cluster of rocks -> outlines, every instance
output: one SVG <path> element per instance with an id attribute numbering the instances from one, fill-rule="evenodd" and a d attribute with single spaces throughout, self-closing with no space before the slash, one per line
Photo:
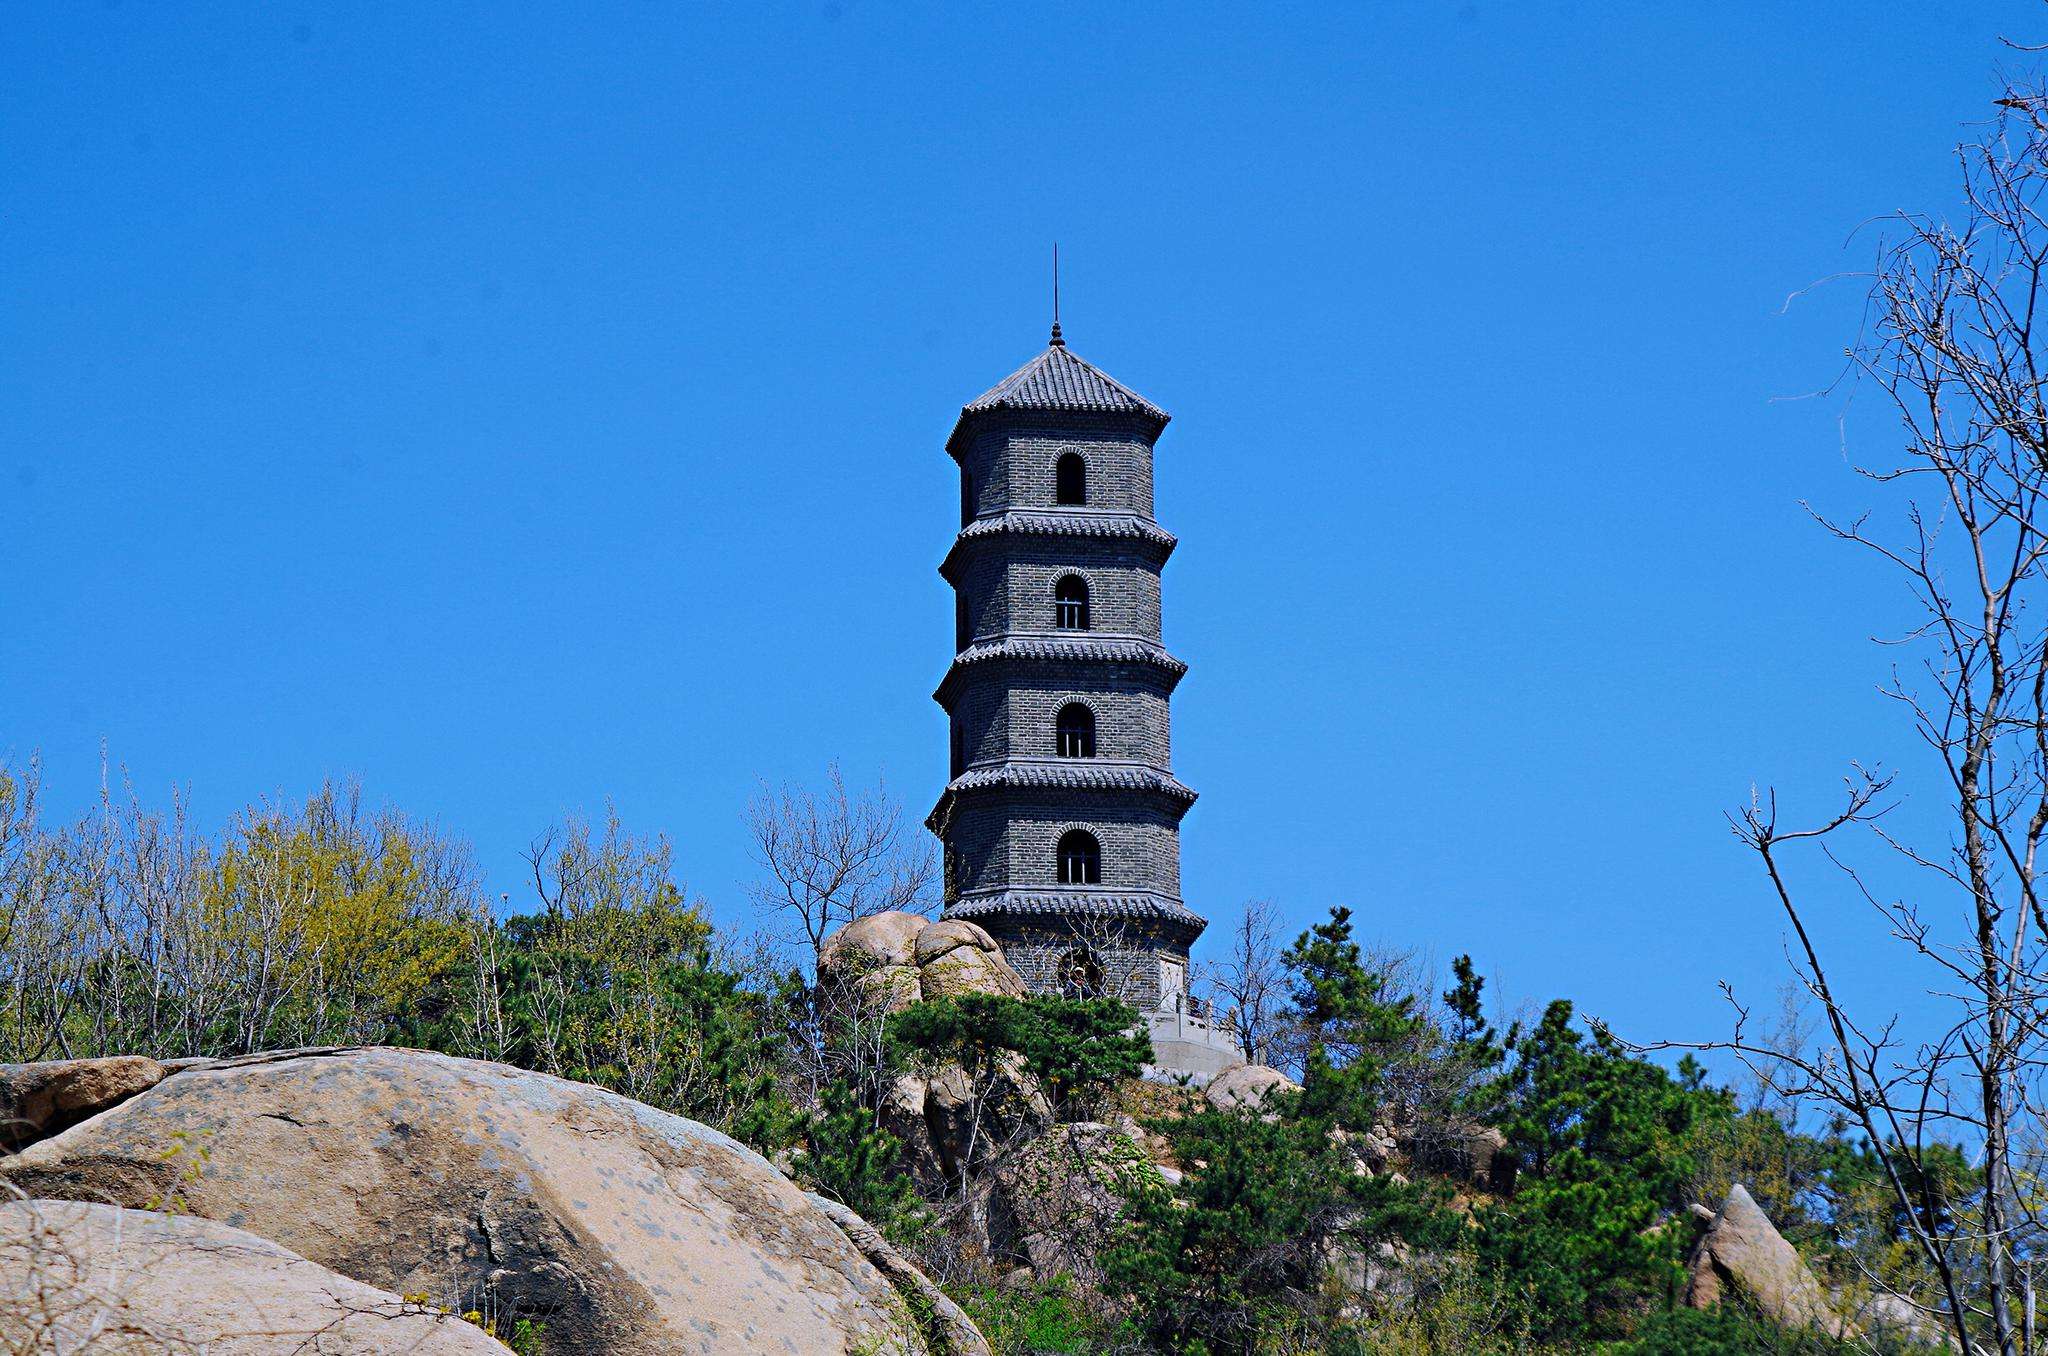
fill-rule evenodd
<path id="1" fill-rule="evenodd" d="M 890 911 L 855 920 L 829 938 L 820 958 L 820 986 L 839 997 L 843 1008 L 877 1022 L 918 1002 L 978 993 L 1021 998 L 1027 989 L 992 937 L 975 923 L 958 920 L 933 921 L 916 914 Z M 896 1077 L 883 1099 L 883 1124 L 904 1146 L 911 1174 L 930 1191 L 958 1179 L 979 1146 L 1018 1143 L 1050 1127 L 1055 1111 L 1037 1082 L 1013 1056 L 986 1073 L 980 1086 L 955 1062 Z"/>
<path id="2" fill-rule="evenodd" d="M 544 1351 L 634 1353 L 751 1350 L 969 1356 L 989 1350 L 970 1320 L 919 1270 L 848 1209 L 802 1191 L 759 1155 L 712 1129 L 596 1088 L 501 1066 L 410 1050 L 332 1047 L 213 1061 L 123 1057 L 0 1067 L 0 1176 L 16 1198 L 0 1206 L 0 1348 L 263 1353 L 298 1348 L 350 1354 L 503 1352 L 481 1323 L 506 1336 L 524 1318 Z M 1012 1259 L 1016 1278 L 1068 1275 L 1088 1286 L 1137 1180 L 1179 1180 L 1169 1144 L 1128 1117 L 1062 1124 L 1029 1071 L 1011 1062 L 974 1081 L 956 1064 L 901 1077 L 887 1094 L 886 1117 L 928 1184 L 955 1181 L 981 1142 L 1001 1146 L 977 1213 L 989 1259 Z M 1945 1341 L 1937 1315 L 1889 1296 L 1850 1302 L 1826 1289 L 1740 1184 L 1717 1211 L 1698 1206 L 1686 1302 L 1705 1309 L 1734 1296 L 1783 1324 L 1849 1338 L 1885 1331 L 1923 1342 Z M 827 947 L 820 978 L 883 1016 L 922 999 L 1025 992 L 994 941 L 978 925 L 885 913 L 847 927 Z M 1478 1126 L 1440 1130 L 1425 1145 L 1397 1125 L 1348 1138 L 1360 1172 L 1447 1171 L 1475 1190 L 1506 1190 L 1513 1162 L 1497 1132 Z M 1210 1107 L 1256 1111 L 1297 1086 L 1278 1070 L 1246 1063 L 1219 1073 L 1200 1093 Z"/>
<path id="3" fill-rule="evenodd" d="M 1149 1175 L 1171 1183 L 1181 1176 L 1168 1142 L 1123 1114 L 1102 1122 L 1055 1123 L 1055 1110 L 1029 1072 L 1013 1060 L 986 1072 L 978 1086 L 958 1064 L 944 1063 L 896 1078 L 884 1099 L 884 1124 L 903 1145 L 914 1175 L 932 1193 L 959 1184 L 976 1153 L 1000 1160 L 965 1213 L 971 1241 L 989 1260 L 1020 1262 L 1016 1277 L 1068 1274 L 1086 1286 L 1098 1276 L 1096 1257 L 1122 1215 L 1134 1180 Z M 920 1001 L 976 993 L 1022 996 L 1026 987 L 989 933 L 969 921 L 933 921 L 907 913 L 882 913 L 855 921 L 830 938 L 821 957 L 820 982 L 850 1010 L 880 1019 Z M 1479 1190 L 1502 1189 L 1512 1180 L 1512 1158 L 1498 1132 L 1481 1126 L 1453 1127 L 1422 1144 L 1406 1127 L 1381 1125 L 1346 1140 L 1361 1173 L 1399 1175 L 1419 1168 L 1451 1174 Z M 1277 1092 L 1301 1090 L 1285 1073 L 1246 1062 L 1226 1069 L 1209 1080 L 1198 1094 L 1216 1109 L 1261 1108 Z"/>
<path id="4" fill-rule="evenodd" d="M 19 1151 L 0 1162 L 0 1175 L 21 1198 L 0 1214 L 0 1347 L 72 1350 L 80 1333 L 101 1332 L 108 1350 L 184 1350 L 159 1340 L 166 1332 L 205 1352 L 503 1352 L 464 1312 L 509 1332 L 520 1317 L 536 1325 L 542 1351 L 636 1353 L 755 1350 L 969 1354 L 988 1351 L 970 1321 L 854 1216 L 804 1193 L 759 1155 L 712 1129 L 593 1087 L 501 1066 L 412 1050 L 339 1048 L 165 1066 L 130 1060 L 20 1066 L 0 1071 L 0 1091 Z M 41 1348 L 21 1341 L 40 1323 L 54 1334 Z"/>

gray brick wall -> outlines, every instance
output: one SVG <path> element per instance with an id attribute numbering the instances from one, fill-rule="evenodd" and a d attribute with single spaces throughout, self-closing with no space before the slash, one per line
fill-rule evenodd
<path id="1" fill-rule="evenodd" d="M 1134 922 L 1113 922 L 1098 926 L 1005 919 L 992 931 L 1012 963 L 1033 991 L 1048 992 L 1058 989 L 1064 964 L 1078 950 L 1092 954 L 1103 975 L 1103 995 L 1128 1002 L 1144 1010 L 1162 1006 L 1161 977 L 1167 972 L 1161 960 L 1177 961 L 1183 981 L 1188 956 L 1187 947 L 1165 932 Z"/>
<path id="2" fill-rule="evenodd" d="M 987 757 L 1055 758 L 1055 734 L 1057 711 L 1070 701 L 1080 701 L 1096 714 L 1097 757 L 1144 762 L 1163 770 L 1170 767 L 1170 730 L 1165 697 L 1158 691 L 1119 683 L 1099 673 L 1077 672 L 1080 666 L 1032 666 L 1037 671 L 1008 685 L 1005 701 L 1007 717 L 1004 730 Z"/>
<path id="3" fill-rule="evenodd" d="M 962 451 L 959 462 L 969 490 L 962 501 L 972 505 L 977 515 L 1012 507 L 1055 507 L 1054 465 L 1059 457 L 1070 451 L 1080 455 L 1087 466 L 1088 507 L 1152 515 L 1154 503 L 1152 447 L 1128 424 L 1067 417 L 1055 423 L 987 424 Z"/>
<path id="4" fill-rule="evenodd" d="M 1162 640 L 1161 583 L 1157 566 L 1139 556 L 1130 539 L 1019 535 L 979 539 L 956 576 L 956 588 L 965 608 L 967 630 L 955 643 L 1013 632 L 1050 632 L 1058 630 L 1055 602 L 1055 586 L 1064 575 L 1079 575 L 1090 588 L 1089 632 L 1137 636 L 1157 642 Z"/>
<path id="5" fill-rule="evenodd" d="M 957 856 L 959 892 L 973 892 L 1010 886 L 1052 888 L 1058 885 L 1056 849 L 1060 836 L 1070 829 L 1083 828 L 1096 835 L 1102 850 L 1100 888 L 1104 891 L 1154 891 L 1178 899 L 1180 880 L 1178 813 L 1137 796 L 1027 789 L 998 789 L 963 799 L 953 812 L 950 841 Z"/>

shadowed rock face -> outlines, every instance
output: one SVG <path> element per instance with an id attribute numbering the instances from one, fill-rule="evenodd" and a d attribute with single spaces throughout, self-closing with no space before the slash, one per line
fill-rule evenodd
<path id="1" fill-rule="evenodd" d="M 217 1356 L 268 1356 L 293 1350 L 329 1356 L 504 1356 L 505 1348 L 478 1328 L 334 1273 L 257 1236 L 211 1221 L 77 1202 L 42 1200 L 0 1204 L 0 1346 L 9 1351 L 88 1351 L 114 1356 L 193 1352 Z"/>
<path id="2" fill-rule="evenodd" d="M 104 1201 L 145 1209 L 176 1201 L 194 1214 L 246 1229 L 354 1279 L 460 1311 L 478 1308 L 541 1320 L 550 1352 L 917 1352 L 922 1346 L 898 1293 L 831 1220 L 760 1156 L 711 1129 L 598 1089 L 500 1066 L 407 1050 L 357 1049 L 246 1058 L 182 1071 L 92 1119 L 0 1162 L 0 1174 L 29 1196 Z"/>
<path id="3" fill-rule="evenodd" d="M 1035 1139 L 999 1174 L 1004 1201 L 1017 1236 L 1015 1242 L 1038 1277 L 1049 1278 L 1065 1274 L 1090 1287 L 1101 1284 L 1100 1252 L 1113 1242 L 1126 1217 L 1127 1193 L 1140 1181 L 1158 1182 L 1158 1170 L 1138 1143 L 1118 1128 L 1090 1121 L 1057 1125 Z"/>
<path id="4" fill-rule="evenodd" d="M 0 1065 L 0 1151 L 9 1151 L 61 1131 L 157 1084 L 168 1072 L 158 1061 L 140 1056 L 114 1057 Z"/>
<path id="5" fill-rule="evenodd" d="M 1735 1185 L 1699 1242 L 1690 1261 L 1686 1302 L 1693 1308 L 1711 1308 L 1731 1291 L 1742 1295 L 1773 1321 L 1794 1329 L 1813 1327 L 1836 1337 L 1853 1335 L 1847 1325 L 1831 1310 L 1826 1293 L 1792 1245 L 1781 1236 L 1742 1184 Z"/>

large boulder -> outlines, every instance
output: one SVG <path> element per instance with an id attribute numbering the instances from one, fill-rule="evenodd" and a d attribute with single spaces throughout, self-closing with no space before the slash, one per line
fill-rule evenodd
<path id="1" fill-rule="evenodd" d="M 1228 1110 L 1241 1106 L 1257 1110 L 1262 1108 L 1267 1098 L 1277 1091 L 1298 1092 L 1301 1086 L 1276 1069 L 1259 1064 L 1238 1064 L 1216 1075 L 1204 1088 L 1204 1096 L 1217 1110 Z"/>
<path id="2" fill-rule="evenodd" d="M 853 920 L 827 939 L 820 957 L 826 965 L 855 963 L 858 957 L 873 965 L 892 966 L 915 965 L 915 939 L 932 923 L 928 917 L 903 911 L 886 911 Z"/>
<path id="3" fill-rule="evenodd" d="M 1836 1338 L 1852 1336 L 1850 1326 L 1833 1311 L 1827 1293 L 1789 1242 L 1780 1234 L 1743 1185 L 1737 1183 L 1700 1238 L 1689 1261 L 1686 1303 L 1692 1308 L 1709 1309 L 1731 1294 L 1742 1296 L 1767 1318 L 1790 1329 L 1814 1328 Z"/>
<path id="4" fill-rule="evenodd" d="M 942 920 L 923 929 L 916 938 L 915 954 L 923 996 L 928 1000 L 980 992 L 1022 998 L 1027 991 L 1021 977 L 1007 961 L 993 937 L 977 924 L 962 920 Z"/>
<path id="5" fill-rule="evenodd" d="M 0 1065 L 0 1151 L 10 1151 L 65 1129 L 154 1086 L 166 1076 L 165 1066 L 141 1055 Z"/>
<path id="6" fill-rule="evenodd" d="M 822 988 L 861 997 L 864 1005 L 884 1013 L 898 1011 L 923 997 L 915 957 L 915 939 L 931 920 L 908 912 L 888 911 L 854 920 L 827 939 L 819 955 L 819 978 Z"/>
<path id="7" fill-rule="evenodd" d="M 287 1351 L 332 1356 L 505 1356 L 505 1347 L 479 1328 L 456 1317 L 339 1275 L 262 1238 L 210 1220 L 130 1210 L 86 1202 L 18 1200 L 0 1204 L 0 1351 L 83 1352 L 119 1356 L 188 1352 L 222 1356 L 273 1356 Z"/>
<path id="8" fill-rule="evenodd" d="M 832 1221 L 760 1156 L 712 1129 L 596 1088 L 496 1065 L 407 1050 L 358 1049 L 252 1058 L 187 1069 L 96 1117 L 0 1162 L 0 1174 L 26 1195 L 172 1208 L 246 1229 L 352 1278 L 401 1295 L 425 1294 L 446 1307 L 544 1320 L 543 1347 L 552 1352 L 664 1353 L 682 1351 L 918 1352 L 924 1347 L 910 1306 Z"/>

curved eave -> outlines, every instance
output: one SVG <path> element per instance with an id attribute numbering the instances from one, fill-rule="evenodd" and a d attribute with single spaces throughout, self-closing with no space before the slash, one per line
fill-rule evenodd
<path id="1" fill-rule="evenodd" d="M 1178 539 L 1151 520 L 1136 514 L 1080 511 L 1012 510 L 974 519 L 961 530 L 938 571 L 950 582 L 955 582 L 954 573 L 964 558 L 983 543 L 1012 537 L 1058 539 L 1120 540 L 1138 542 L 1159 565 L 1167 561 Z"/>
<path id="2" fill-rule="evenodd" d="M 1064 888 L 1048 891 L 1008 889 L 986 895 L 967 895 L 946 906 L 943 917 L 974 920 L 1006 917 L 1042 921 L 1126 920 L 1163 923 L 1185 931 L 1185 939 L 1190 943 L 1207 927 L 1207 921 L 1176 899 L 1152 892 L 1086 888 Z"/>
<path id="3" fill-rule="evenodd" d="M 1044 790 L 1098 794 L 1105 792 L 1156 802 L 1178 818 L 1198 799 L 1198 794 L 1170 773 L 1150 765 L 1102 760 L 1077 759 L 1049 761 L 1037 760 L 1004 763 L 969 769 L 950 781 L 927 818 L 926 827 L 937 834 L 957 801 L 985 794 Z"/>
<path id="4" fill-rule="evenodd" d="M 945 707 L 964 674 L 978 665 L 1001 662 L 1088 662 L 1150 668 L 1163 675 L 1165 692 L 1169 695 L 1189 666 L 1154 643 L 1134 638 L 1090 638 L 1044 635 L 1014 635 L 988 641 L 977 641 L 958 654 L 934 694 L 934 700 Z"/>

